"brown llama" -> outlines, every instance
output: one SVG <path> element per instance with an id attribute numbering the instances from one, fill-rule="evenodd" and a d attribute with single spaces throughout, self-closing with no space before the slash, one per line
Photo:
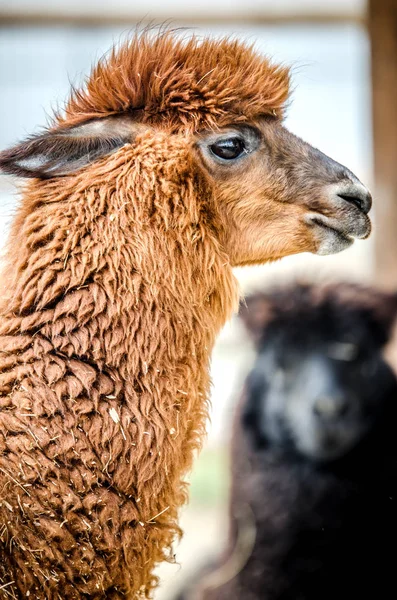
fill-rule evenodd
<path id="1" fill-rule="evenodd" d="M 56 116 L 53 127 L 0 155 L 2 170 L 34 179 L 24 188 L 22 201 L 11 230 L 2 282 L 3 299 L 0 306 L 0 540 L 0 597 L 73 600 L 149 597 L 157 582 L 152 570 L 159 561 L 170 559 L 172 541 L 178 532 L 177 511 L 188 495 L 184 479 L 204 434 L 209 388 L 209 357 L 217 334 L 238 303 L 238 290 L 231 268 L 236 265 L 255 264 L 299 252 L 333 253 L 370 234 L 370 195 L 352 173 L 288 132 L 282 125 L 283 109 L 288 93 L 288 72 L 237 41 L 181 40 L 169 31 L 160 35 L 140 34 L 98 64 L 82 90 L 74 90 L 63 114 Z"/>

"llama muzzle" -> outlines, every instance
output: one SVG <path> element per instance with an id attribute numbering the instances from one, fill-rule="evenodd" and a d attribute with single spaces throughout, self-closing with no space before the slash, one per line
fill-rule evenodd
<path id="1" fill-rule="evenodd" d="M 306 223 L 313 228 L 313 234 L 318 243 L 317 254 L 323 255 L 340 252 L 350 246 L 355 239 L 366 239 L 371 233 L 371 222 L 368 214 L 372 205 L 372 198 L 370 193 L 364 185 L 357 180 L 353 181 L 349 179 L 341 182 L 329 185 L 327 191 L 328 200 L 332 213 L 328 214 L 317 212 L 306 214 Z"/>

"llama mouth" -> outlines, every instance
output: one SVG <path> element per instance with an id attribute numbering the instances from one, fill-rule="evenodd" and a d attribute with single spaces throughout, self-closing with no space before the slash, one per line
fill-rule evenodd
<path id="1" fill-rule="evenodd" d="M 313 218 L 311 222 L 331 232 L 335 235 L 339 237 L 342 241 L 347 241 L 351 243 L 354 241 L 354 237 L 339 229 L 326 223 L 321 220 L 317 218 Z"/>
<path id="2" fill-rule="evenodd" d="M 307 222 L 315 228 L 314 234 L 318 245 L 316 250 L 316 254 L 321 255 L 326 255 L 338 253 L 346 249 L 353 244 L 355 237 L 359 237 L 338 228 L 325 217 L 318 215 L 310 215 Z"/>

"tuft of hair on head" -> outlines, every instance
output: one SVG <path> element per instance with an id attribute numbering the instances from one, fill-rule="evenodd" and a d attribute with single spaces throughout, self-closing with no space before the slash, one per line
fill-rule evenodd
<path id="1" fill-rule="evenodd" d="M 397 292 L 388 292 L 366 285 L 349 282 L 315 284 L 315 283 L 290 282 L 289 284 L 272 288 L 262 291 L 258 291 L 246 297 L 240 305 L 239 316 L 255 344 L 259 346 L 265 335 L 268 326 L 275 321 L 281 321 L 299 315 L 307 319 L 315 313 L 325 310 L 330 314 L 330 309 L 334 312 L 339 310 L 345 313 L 354 313 L 367 324 L 378 344 L 382 346 L 388 342 L 393 332 L 393 326 L 397 319 Z"/>
<path id="2" fill-rule="evenodd" d="M 114 48 L 96 65 L 83 88 L 72 92 L 63 115 L 58 115 L 57 120 L 67 125 L 75 125 L 87 119 L 114 114 L 133 113 L 140 122 L 158 125 L 168 131 L 188 130 L 194 131 L 225 126 L 233 122 L 244 122 L 265 115 L 281 118 L 289 96 L 290 84 L 289 68 L 283 65 L 276 64 L 255 50 L 253 46 L 232 38 L 215 39 L 193 35 L 182 35 L 177 31 L 164 27 L 158 32 L 150 28 L 134 35 L 124 43 Z"/>

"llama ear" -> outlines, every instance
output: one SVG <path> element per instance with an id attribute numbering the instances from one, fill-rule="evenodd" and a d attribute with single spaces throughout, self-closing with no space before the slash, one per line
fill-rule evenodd
<path id="1" fill-rule="evenodd" d="M 371 287 L 364 286 L 357 284 L 350 284 L 340 283 L 332 286 L 332 294 L 343 307 L 348 308 L 350 307 L 354 312 L 358 312 L 365 321 L 373 330 L 373 339 L 378 341 L 381 346 L 390 338 L 394 324 L 397 319 L 397 292 L 394 293 Z"/>
<path id="2" fill-rule="evenodd" d="M 397 294 L 395 293 L 379 292 L 377 297 L 374 302 L 373 306 L 369 306 L 369 310 L 373 317 L 379 329 L 380 326 L 384 333 L 386 341 L 388 341 L 392 335 L 394 326 L 397 320 Z"/>
<path id="3" fill-rule="evenodd" d="M 67 175 L 76 171 L 99 159 L 116 151 L 124 145 L 133 141 L 136 135 L 144 126 L 133 121 L 129 116 L 112 116 L 97 119 L 72 127 L 49 130 L 41 134 L 33 136 L 26 141 L 10 149 L 0 153 L 0 169 L 4 172 L 24 177 L 30 177 L 47 178 Z"/>
<path id="4" fill-rule="evenodd" d="M 263 334 L 263 330 L 271 318 L 273 312 L 271 303 L 265 295 L 260 293 L 256 293 L 248 297 L 240 303 L 239 318 L 241 319 L 254 342 L 257 343 L 262 339 Z"/>

